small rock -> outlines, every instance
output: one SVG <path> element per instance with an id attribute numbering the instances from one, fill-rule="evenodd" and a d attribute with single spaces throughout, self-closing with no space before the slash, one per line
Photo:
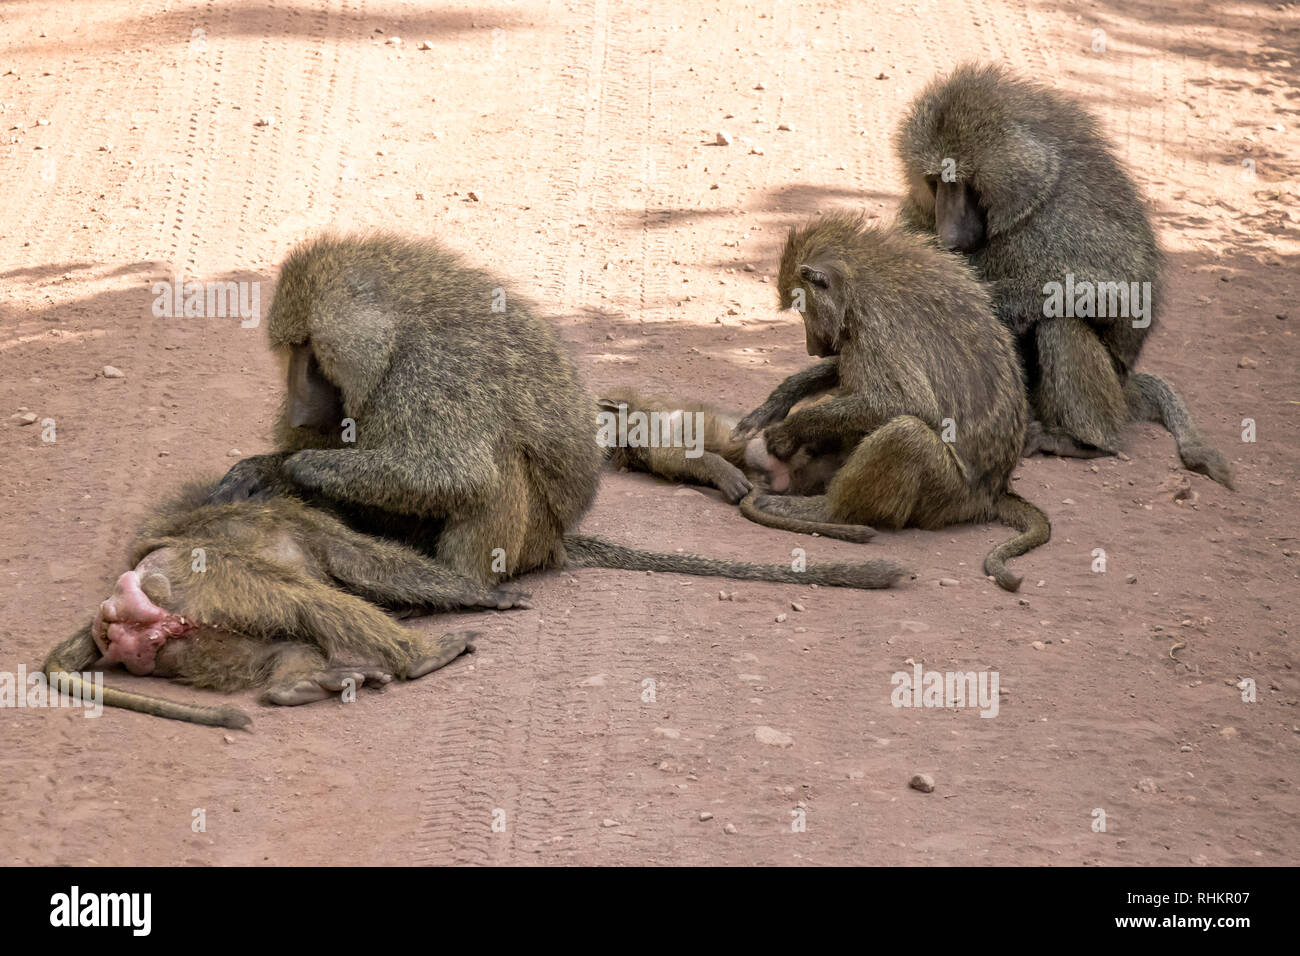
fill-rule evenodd
<path id="1" fill-rule="evenodd" d="M 720 591 L 718 593 L 718 599 L 721 601 L 734 601 L 736 592 Z"/>
<path id="2" fill-rule="evenodd" d="M 228 744 L 232 744 L 235 742 L 234 738 L 230 735 L 223 735 L 224 742 Z"/>
<path id="3" fill-rule="evenodd" d="M 941 587 L 955 587 L 960 585 L 959 580 L 952 578 L 942 578 L 938 581 Z"/>
<path id="4" fill-rule="evenodd" d="M 1159 788 L 1153 778 L 1148 777 L 1139 779 L 1136 788 L 1145 793 L 1154 793 L 1158 792 Z"/>
<path id="5" fill-rule="evenodd" d="M 756 147 L 751 148 L 750 153 L 752 155 L 756 155 L 760 156 L 764 155 L 764 151 L 762 147 L 754 146 Z"/>
<path id="6" fill-rule="evenodd" d="M 679 739 L 681 735 L 679 731 L 673 728 L 659 727 L 653 730 L 654 735 L 669 739 Z"/>
<path id="7" fill-rule="evenodd" d="M 616 827 L 621 825 L 618 821 L 609 818 L 605 818 L 602 822 L 602 826 L 606 828 Z"/>
<path id="8" fill-rule="evenodd" d="M 794 611 L 799 612 L 805 612 L 805 607 L 801 604 L 797 602 L 792 602 L 791 606 Z"/>
<path id="9" fill-rule="evenodd" d="M 417 47 L 418 50 L 425 51 L 431 50 L 434 48 L 432 43 L 428 41 L 421 41 Z"/>
<path id="10" fill-rule="evenodd" d="M 758 726 L 755 731 L 755 737 L 759 742 L 770 746 L 781 747 L 791 747 L 794 742 L 792 737 L 768 726 Z"/>
<path id="11" fill-rule="evenodd" d="M 705 822 L 714 818 L 714 813 L 707 811 L 701 811 L 699 814 L 699 819 L 701 822 Z"/>
<path id="12" fill-rule="evenodd" d="M 715 135 L 715 145 L 723 146 L 727 146 L 731 145 L 733 141 L 731 135 L 724 131 L 718 131 Z"/>
<path id="13" fill-rule="evenodd" d="M 935 788 L 935 781 L 929 774 L 915 774 L 908 783 L 910 788 L 926 793 L 933 792 Z"/>
<path id="14" fill-rule="evenodd" d="M 1062 500 L 1062 505 L 1072 505 L 1076 504 L 1075 499 L 1067 498 Z"/>
<path id="15" fill-rule="evenodd" d="M 1043 650 L 1046 645 L 1041 641 L 1036 640 L 1031 642 L 1031 646 L 1036 650 Z"/>
<path id="16" fill-rule="evenodd" d="M 387 39 L 386 43 L 390 45 L 398 46 L 402 44 L 401 38 L 397 36 L 392 36 Z"/>
<path id="17" fill-rule="evenodd" d="M 1180 752 L 1185 753 L 1189 753 L 1193 751 L 1192 745 L 1185 744 L 1180 747 Z"/>
<path id="18" fill-rule="evenodd" d="M 1219 732 L 1222 737 L 1229 738 L 1235 737 L 1239 734 L 1235 727 L 1231 726 L 1225 726 Z"/>
<path id="19" fill-rule="evenodd" d="M 889 78 L 888 73 L 882 71 L 876 75 L 875 80 L 884 80 Z"/>
<path id="20" fill-rule="evenodd" d="M 254 125 L 258 127 L 271 127 L 275 125 L 275 118 L 271 116 L 265 116 L 257 119 Z"/>
<path id="21" fill-rule="evenodd" d="M 1138 579 L 1135 574 L 1131 574 L 1126 577 L 1126 582 L 1131 585 L 1136 584 Z"/>
<path id="22" fill-rule="evenodd" d="M 792 131 L 791 126 L 785 123 L 782 123 L 777 126 L 778 131 Z M 1279 316 L 1280 319 L 1283 316 Z"/>
<path id="23" fill-rule="evenodd" d="M 1243 356 L 1237 363 L 1237 368 L 1248 369 L 1253 369 L 1258 367 L 1258 363 L 1254 360 L 1248 357 Z"/>
<path id="24" fill-rule="evenodd" d="M 1027 607 L 1030 606 L 1030 602 L 1024 598 L 1020 598 L 1018 601 L 1019 605 L 1023 607 Z"/>
<path id="25" fill-rule="evenodd" d="M 756 267 L 753 265 L 748 263 L 744 265 L 743 270 L 746 272 L 752 273 L 756 271 Z"/>
<path id="26" fill-rule="evenodd" d="M 731 835 L 737 834 L 738 831 L 735 825 L 731 823 L 727 823 L 723 828 L 724 833 Z"/>
<path id="27" fill-rule="evenodd" d="M 1280 321 L 1284 321 L 1288 319 L 1288 313 L 1283 312 L 1275 314 L 1275 318 Z"/>
<path id="28" fill-rule="evenodd" d="M 26 412 L 24 413 L 17 413 L 11 416 L 9 420 L 14 423 L 20 426 L 33 424 L 37 419 L 36 413 Z"/>
<path id="29" fill-rule="evenodd" d="M 775 619 L 776 623 L 783 623 L 787 619 L 787 615 L 783 613 L 777 615 Z"/>
<path id="30" fill-rule="evenodd" d="M 765 85 L 761 81 L 752 88 L 758 91 L 762 91 L 766 89 Z"/>
<path id="31" fill-rule="evenodd" d="M 467 196 L 468 200 L 472 202 L 477 202 L 481 201 L 479 195 L 473 191 L 468 191 Z"/>
<path id="32" fill-rule="evenodd" d="M 100 373 L 106 378 L 114 379 L 125 378 L 125 373 L 113 366 L 109 365 L 104 365 Z"/>
<path id="33" fill-rule="evenodd" d="M 242 454 L 240 450 L 236 448 L 233 448 L 228 451 L 227 456 L 233 458 L 243 458 Z"/>

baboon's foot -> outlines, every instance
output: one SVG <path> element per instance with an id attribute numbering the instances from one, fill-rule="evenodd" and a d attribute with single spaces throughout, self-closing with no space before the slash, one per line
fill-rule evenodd
<path id="1" fill-rule="evenodd" d="M 1230 489 L 1235 487 L 1232 467 L 1223 455 L 1213 449 L 1203 445 L 1192 445 L 1179 448 L 1179 455 L 1184 467 L 1191 471 L 1202 474 Z"/>
<path id="2" fill-rule="evenodd" d="M 436 636 L 412 634 L 407 642 L 412 663 L 404 676 L 408 679 L 416 679 L 444 666 L 463 653 L 473 653 L 475 648 L 473 642 L 481 636 L 481 632 L 473 631 L 459 631 Z"/>
<path id="3" fill-rule="evenodd" d="M 262 697 L 266 703 L 288 706 L 294 706 L 322 700 L 348 690 L 364 686 L 381 687 L 392 681 L 393 675 L 388 671 L 370 666 L 355 667 L 344 665 L 339 665 L 306 675 L 297 675 L 271 685 Z"/>
<path id="4" fill-rule="evenodd" d="M 1091 458 L 1110 456 L 1114 452 L 1084 443 L 1065 433 L 1047 430 L 1039 420 L 1032 420 L 1027 427 L 1025 443 L 1021 455 L 1028 458 L 1037 453 L 1054 455 L 1062 457 Z"/>

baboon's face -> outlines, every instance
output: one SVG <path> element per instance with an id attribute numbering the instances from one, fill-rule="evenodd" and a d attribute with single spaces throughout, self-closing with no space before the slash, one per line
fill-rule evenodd
<path id="1" fill-rule="evenodd" d="M 839 354 L 842 344 L 842 331 L 844 327 L 844 314 L 842 280 L 836 270 L 818 264 L 804 263 L 798 269 L 799 282 L 798 290 L 802 292 L 803 305 L 802 316 L 805 327 L 807 353 L 812 356 L 821 357 Z M 798 296 L 794 289 L 788 297 L 794 308 L 799 308 Z"/>
<path id="2" fill-rule="evenodd" d="M 330 432 L 338 429 L 344 416 L 341 392 L 324 374 L 309 342 L 290 346 L 288 357 L 288 419 L 291 426 L 297 428 L 309 428 L 322 432 Z"/>
<path id="3" fill-rule="evenodd" d="M 966 181 L 948 182 L 938 177 L 926 177 L 934 199 L 937 232 L 943 246 L 951 251 L 973 252 L 983 245 L 987 237 L 987 221 L 979 193 Z"/>

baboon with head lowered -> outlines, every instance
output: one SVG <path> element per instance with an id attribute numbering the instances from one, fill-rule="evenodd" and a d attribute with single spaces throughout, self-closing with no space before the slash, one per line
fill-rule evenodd
<path id="1" fill-rule="evenodd" d="M 400 626 L 380 608 L 433 610 L 466 607 L 527 606 L 521 598 L 475 587 L 455 596 L 445 583 L 445 569 L 408 547 L 357 533 L 332 516 L 291 497 L 213 505 L 203 503 L 212 485 L 192 485 L 148 519 L 132 546 L 131 569 L 120 576 L 110 598 L 102 602 L 93 620 L 49 654 L 44 668 L 52 679 L 86 670 L 99 660 L 122 664 L 134 674 L 170 677 L 195 686 L 230 692 L 264 686 L 266 702 L 289 705 L 320 700 L 346 687 L 420 677 L 471 648 L 475 632 L 461 631 L 434 638 Z M 251 721 L 237 708 L 188 705 L 109 688 L 103 703 L 170 718 L 218 726 L 243 727 Z M 76 695 L 80 678 L 65 679 Z"/>
<path id="2" fill-rule="evenodd" d="M 905 572 L 889 561 L 811 566 L 804 571 L 682 554 L 652 554 L 567 532 L 587 510 L 596 490 L 603 455 L 592 432 L 597 411 L 553 329 L 499 282 L 432 242 L 373 235 L 321 237 L 299 246 L 284 262 L 266 324 L 273 346 L 289 355 L 288 396 L 275 432 L 280 451 L 239 461 L 209 499 L 218 502 L 292 494 L 340 514 L 352 527 L 405 542 L 432 555 L 445 571 L 443 584 L 454 593 L 490 586 L 531 570 L 549 567 L 605 567 L 865 588 L 887 587 Z"/>
<path id="3" fill-rule="evenodd" d="M 851 450 L 823 496 L 756 496 L 751 503 L 765 524 L 814 531 L 818 522 L 898 529 L 907 526 L 932 529 L 967 521 L 1000 520 L 1023 533 L 988 553 L 984 568 L 1004 588 L 1015 591 L 1021 579 L 1008 572 L 1004 561 L 1048 541 L 1051 529 L 1044 513 L 1009 490 L 1009 476 L 1019 460 L 1027 419 L 1025 394 L 1010 335 L 995 319 L 987 291 L 961 259 L 906 231 L 866 227 L 861 218 L 839 214 L 791 231 L 783 251 L 777 280 L 781 306 L 802 312 L 808 353 L 825 360 L 787 379 L 736 428 L 738 439 L 762 430 L 767 452 L 784 462 L 799 448 Z M 835 398 L 789 413 L 799 397 L 835 386 Z"/>
<path id="4" fill-rule="evenodd" d="M 1232 488 L 1232 469 L 1220 453 L 1204 444 L 1181 398 L 1162 378 L 1132 371 L 1159 311 L 1164 260 L 1136 188 L 1086 109 L 1063 94 L 1015 77 L 998 66 L 963 65 L 931 85 L 915 100 L 894 141 L 909 183 L 900 221 L 966 255 L 980 277 L 991 283 L 997 315 L 1017 337 L 1034 415 L 1026 450 L 1085 457 L 1118 452 L 1123 425 L 1132 420 L 1160 422 L 1173 434 L 1183 465 Z"/>

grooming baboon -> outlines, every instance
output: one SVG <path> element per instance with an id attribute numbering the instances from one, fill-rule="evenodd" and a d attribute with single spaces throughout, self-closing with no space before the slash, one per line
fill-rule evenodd
<path id="1" fill-rule="evenodd" d="M 1219 452 L 1205 445 L 1180 397 L 1166 381 L 1132 370 L 1160 309 L 1163 258 L 1138 191 L 1086 109 L 1064 94 L 1018 78 L 997 66 L 964 65 L 931 84 L 914 102 L 895 139 L 909 186 L 900 217 L 903 224 L 937 237 L 946 248 L 964 253 L 981 277 L 992 284 L 996 313 L 1017 337 L 1034 413 L 1025 450 L 1088 457 L 1118 452 L 1123 426 L 1130 420 L 1157 421 L 1173 434 L 1183 465 L 1232 488 L 1232 468 Z"/>
<path id="2" fill-rule="evenodd" d="M 216 505 L 203 503 L 212 485 L 192 485 L 153 515 L 131 546 L 131 569 L 120 576 L 111 597 L 100 605 L 94 620 L 50 653 L 43 668 L 53 678 L 86 670 L 99 660 L 122 664 L 133 673 L 172 677 L 186 684 L 228 692 L 264 686 L 266 702 L 286 705 L 312 702 L 343 689 L 349 679 L 356 686 L 420 677 L 470 648 L 474 632 L 463 631 L 432 638 L 401 626 L 380 608 L 433 610 L 454 607 L 526 607 L 526 595 L 474 588 L 450 602 L 443 567 L 406 546 L 356 533 L 334 517 L 290 497 Z M 107 688 L 103 703 L 170 718 L 226 727 L 246 727 L 250 719 L 235 708 L 195 706 Z M 73 693 L 82 693 L 74 677 Z"/>
<path id="3" fill-rule="evenodd" d="M 787 463 L 768 454 L 761 438 L 738 440 L 730 435 L 741 417 L 710 403 L 646 395 L 624 388 L 605 389 L 596 403 L 604 414 L 656 416 L 681 435 L 685 416 L 698 416 L 703 426 L 694 432 L 700 440 L 700 454 L 692 454 L 679 442 L 662 442 L 656 445 L 632 443 L 610 446 L 608 453 L 613 467 L 646 472 L 666 479 L 714 486 L 749 518 L 764 523 L 748 496 L 758 481 L 765 492 L 803 496 L 824 494 L 836 471 L 848 457 L 848 452 L 834 443 L 816 453 L 809 447 L 799 447 Z M 807 531 L 862 543 L 874 537 L 874 530 L 866 526 L 821 524 Z M 790 524 L 787 530 L 802 530 Z"/>
<path id="4" fill-rule="evenodd" d="M 867 228 L 861 218 L 840 214 L 791 231 L 783 251 L 777 280 L 781 306 L 802 311 L 808 352 L 825 360 L 789 378 L 736 427 L 735 438 L 747 438 L 761 428 L 768 453 L 785 462 L 801 446 L 817 448 L 833 442 L 852 451 L 821 497 L 757 496 L 749 503 L 762 523 L 806 531 L 826 522 L 896 529 L 909 526 L 931 529 L 966 521 L 1000 520 L 1023 533 L 989 552 L 983 568 L 1004 588 L 1014 591 L 1022 580 L 1009 572 L 1004 561 L 1048 541 L 1051 527 L 1042 511 L 1009 490 L 1009 476 L 1020 458 L 1027 418 L 1026 400 L 1010 334 L 995 320 L 987 291 L 961 259 L 902 229 Z M 835 386 L 839 393 L 831 400 L 789 413 L 799 397 Z"/>
<path id="5" fill-rule="evenodd" d="M 285 260 L 266 323 L 271 344 L 289 355 L 288 396 L 275 432 L 280 451 L 236 463 L 210 500 L 230 501 L 292 493 L 338 513 L 353 527 L 408 543 L 430 554 L 445 568 L 445 584 L 454 591 L 485 587 L 531 570 L 549 567 L 606 567 L 868 588 L 888 587 L 904 570 L 886 561 L 808 567 L 806 571 L 680 554 L 653 554 L 567 533 L 586 511 L 596 491 L 603 453 L 592 436 L 596 410 L 552 327 L 535 316 L 531 305 L 435 243 L 387 235 L 327 236 L 302 244 Z"/>

